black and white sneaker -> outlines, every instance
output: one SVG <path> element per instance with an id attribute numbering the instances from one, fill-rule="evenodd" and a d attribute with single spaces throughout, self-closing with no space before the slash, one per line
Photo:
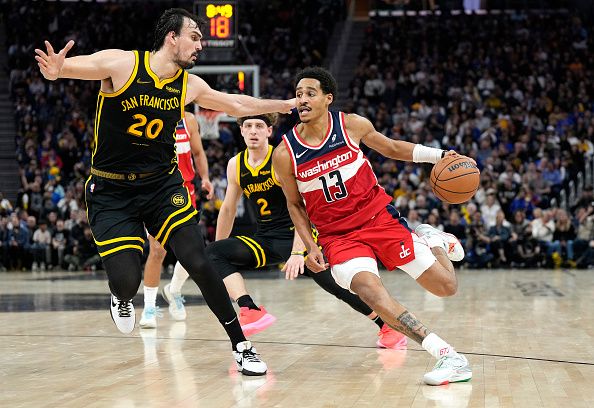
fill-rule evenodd
<path id="1" fill-rule="evenodd" d="M 110 312 L 112 319 L 119 331 L 125 334 L 131 333 L 135 326 L 135 314 L 134 307 L 132 303 L 132 300 L 128 301 L 121 301 L 116 297 L 112 293 L 111 298 L 111 303 Z"/>
<path id="2" fill-rule="evenodd" d="M 259 358 L 255 348 L 254 348 L 249 340 L 236 344 L 236 351 L 233 352 L 237 366 L 237 370 L 243 374 L 249 376 L 260 376 L 266 374 L 267 370 L 267 365 Z"/>

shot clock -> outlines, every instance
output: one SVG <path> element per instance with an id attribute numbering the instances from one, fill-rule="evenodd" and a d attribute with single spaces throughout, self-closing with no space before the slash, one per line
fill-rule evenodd
<path id="1" fill-rule="evenodd" d="M 203 45 L 208 48 L 215 49 L 223 49 L 234 48 L 237 43 L 237 1 L 199 1 L 195 3 L 197 7 L 196 14 L 207 20 L 207 25 L 203 31 Z"/>

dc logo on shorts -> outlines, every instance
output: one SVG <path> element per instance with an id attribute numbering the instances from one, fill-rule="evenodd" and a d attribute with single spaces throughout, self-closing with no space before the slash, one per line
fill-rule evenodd
<path id="1" fill-rule="evenodd" d="M 171 202 L 174 206 L 178 207 L 182 207 L 184 206 L 186 202 L 186 198 L 181 194 L 179 193 L 175 193 L 171 198 Z"/>

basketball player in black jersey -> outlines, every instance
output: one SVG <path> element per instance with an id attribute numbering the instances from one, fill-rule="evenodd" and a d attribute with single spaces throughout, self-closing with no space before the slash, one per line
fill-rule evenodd
<path id="1" fill-rule="evenodd" d="M 243 95 L 226 94 L 211 89 L 205 81 L 183 70 L 195 65 L 201 46 L 203 20 L 182 9 L 168 9 L 161 15 L 154 30 L 154 42 L 151 51 L 102 50 L 94 54 L 65 58 L 75 43 L 71 41 L 57 54 L 49 42 L 45 41 L 46 50 L 35 49 L 36 59 L 42 75 L 49 80 L 64 78 L 102 81 L 97 101 L 92 166 L 85 192 L 89 222 L 107 273 L 111 294 L 111 316 L 122 333 L 130 333 L 136 324 L 132 300 L 141 282 L 141 258 L 147 230 L 163 246 L 168 245 L 199 287 L 206 302 L 225 329 L 231 341 L 238 369 L 248 375 L 263 375 L 267 369 L 245 337 L 221 279 L 208 261 L 202 241 L 196 238 L 200 233 L 188 192 L 176 164 L 175 141 L 175 127 L 182 117 L 185 105 L 194 102 L 204 107 L 239 117 L 270 112 L 289 112 L 295 101 L 262 100 Z"/>
<path id="2" fill-rule="evenodd" d="M 377 345 L 381 347 L 405 349 L 407 342 L 406 337 L 392 329 L 381 320 L 377 314 L 355 295 L 349 291 L 340 287 L 334 280 L 329 270 L 318 273 L 312 273 L 304 267 L 305 246 L 293 226 L 287 207 L 287 202 L 272 165 L 272 146 L 268 144 L 276 118 L 274 114 L 240 117 L 238 121 L 247 148 L 229 161 L 227 169 L 228 184 L 225 197 L 217 220 L 216 241 L 207 246 L 206 251 L 216 269 L 222 276 L 230 297 L 235 300 L 240 308 L 240 323 L 247 336 L 264 330 L 276 320 L 263 306 L 257 306 L 247 291 L 243 277 L 238 271 L 276 265 L 286 262 L 283 268 L 287 279 L 294 279 L 300 274 L 308 274 L 322 288 L 348 304 L 354 309 L 373 320 L 380 328 Z M 229 237 L 233 227 L 237 206 L 242 195 L 247 199 L 257 214 L 257 232 L 252 236 L 239 236 Z M 179 295 L 187 274 L 177 268 L 174 274 L 169 290 L 174 296 Z"/>

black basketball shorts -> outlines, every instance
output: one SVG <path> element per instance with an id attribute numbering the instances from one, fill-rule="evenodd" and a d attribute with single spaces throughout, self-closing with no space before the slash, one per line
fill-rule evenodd
<path id="1" fill-rule="evenodd" d="M 105 258 L 124 250 L 139 250 L 142 254 L 146 236 L 145 229 L 159 242 L 165 246 L 173 231 L 183 226 L 195 224 L 197 211 L 192 205 L 189 193 L 183 182 L 180 172 L 176 169 L 171 174 L 165 173 L 144 179 L 129 180 L 115 180 L 93 175 L 85 183 L 85 196 L 88 220 L 101 257 Z"/>

